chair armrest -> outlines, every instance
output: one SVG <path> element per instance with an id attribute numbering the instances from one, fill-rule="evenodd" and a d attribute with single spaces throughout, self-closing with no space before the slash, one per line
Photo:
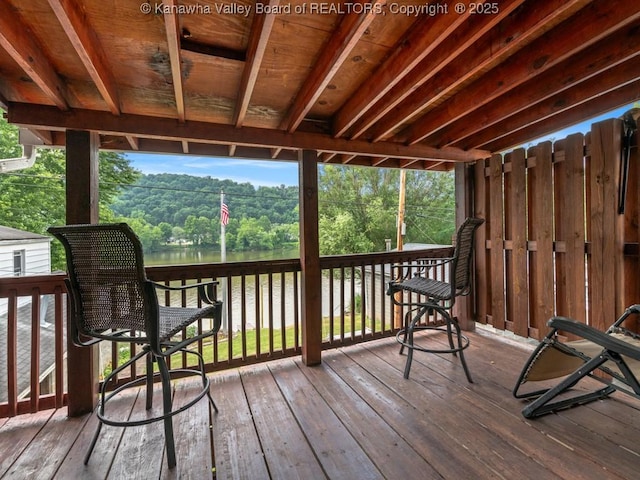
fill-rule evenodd
<path id="1" fill-rule="evenodd" d="M 625 356 L 640 360 L 640 349 L 634 345 L 630 344 L 592 327 L 577 321 L 563 317 L 552 317 L 547 324 L 551 328 L 568 332 L 573 334 L 581 338 L 591 341 L 604 348 Z"/>
<path id="2" fill-rule="evenodd" d="M 213 287 L 220 283 L 217 281 L 200 282 L 195 284 L 175 286 L 168 286 L 157 282 L 149 281 L 153 286 L 161 290 L 176 291 L 182 291 L 194 288 L 198 288 L 198 295 L 201 301 L 212 306 L 216 301 L 216 296 Z"/>

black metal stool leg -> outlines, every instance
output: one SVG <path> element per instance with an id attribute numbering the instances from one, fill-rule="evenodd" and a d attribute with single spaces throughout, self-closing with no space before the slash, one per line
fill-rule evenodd
<path id="1" fill-rule="evenodd" d="M 459 357 L 464 371 L 466 376 L 469 383 L 473 383 L 464 355 L 464 350 L 465 346 L 464 346 L 460 327 L 459 326 L 457 320 L 452 319 L 452 322 L 456 330 L 457 339 L 458 345 Z M 454 350 L 454 356 L 456 353 Z"/>
<path id="2" fill-rule="evenodd" d="M 158 357 L 157 361 L 162 381 L 163 409 L 165 415 L 169 414 L 172 409 L 171 387 L 170 376 L 166 362 L 165 357 Z M 173 432 L 172 417 L 168 417 L 164 419 L 165 440 L 167 452 L 167 462 L 170 469 L 176 466 L 176 458 L 174 438 Z"/>

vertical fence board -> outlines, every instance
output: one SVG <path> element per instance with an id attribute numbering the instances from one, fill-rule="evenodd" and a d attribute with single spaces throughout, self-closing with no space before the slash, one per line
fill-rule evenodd
<path id="1" fill-rule="evenodd" d="M 584 143 L 582 134 L 575 134 L 556 144 L 556 151 L 563 150 L 563 160 L 555 163 L 556 209 L 555 218 L 556 232 L 556 314 L 570 317 L 582 322 L 586 322 L 586 303 L 585 234 L 584 201 Z"/>
<path id="2" fill-rule="evenodd" d="M 511 291 L 510 309 L 509 313 L 513 332 L 521 336 L 527 336 L 529 323 L 528 306 L 529 287 L 528 282 L 527 255 L 527 230 L 526 165 L 525 150 L 517 149 L 511 154 L 510 194 L 507 199 L 510 204 L 508 225 L 509 229 L 509 238 L 511 242 L 510 259 L 510 278 L 506 285 Z"/>
<path id="3" fill-rule="evenodd" d="M 550 142 L 544 142 L 529 150 L 528 156 L 530 161 L 528 175 L 529 212 L 528 221 L 530 248 L 530 331 L 529 335 L 538 339 L 546 333 L 546 321 L 553 315 L 554 309 L 553 283 L 554 279 L 553 270 L 553 203 L 552 150 Z"/>
<path id="4" fill-rule="evenodd" d="M 504 330 L 505 324 L 504 265 L 504 246 L 503 219 L 503 169 L 502 156 L 494 154 L 490 160 L 490 207 L 491 221 L 490 230 L 491 250 L 490 254 L 491 264 L 491 323 L 493 327 Z"/>
<path id="5" fill-rule="evenodd" d="M 622 218 L 617 213 L 617 192 L 621 139 L 621 122 L 616 119 L 593 124 L 591 134 L 591 153 L 590 186 L 591 204 L 590 215 L 591 219 L 590 230 L 591 254 L 590 271 L 590 294 L 591 324 L 598 329 L 606 329 L 621 311 L 621 302 L 616 293 L 621 291 L 622 281 Z"/>
<path id="6" fill-rule="evenodd" d="M 476 281 L 475 286 L 477 302 L 477 320 L 481 323 L 486 324 L 489 313 L 490 283 L 488 282 L 490 270 L 489 267 L 487 249 L 487 237 L 486 233 L 490 219 L 487 207 L 486 195 L 487 195 L 486 189 L 487 179 L 485 173 L 487 161 L 478 161 L 474 167 L 474 194 L 475 216 L 486 219 L 484 226 L 478 229 L 476 235 Z"/>
<path id="7" fill-rule="evenodd" d="M 640 152 L 638 148 L 640 141 L 640 129 L 635 134 L 635 145 L 631 150 L 629 161 L 628 180 L 625 207 L 624 219 L 625 223 L 624 228 L 624 241 L 635 248 L 625 256 L 624 261 L 623 305 L 629 305 L 640 302 L 640 279 L 636 272 L 640 271 L 640 253 L 639 249 L 640 237 L 638 229 L 640 222 L 639 214 L 640 210 L 640 167 L 638 164 L 640 161 Z"/>

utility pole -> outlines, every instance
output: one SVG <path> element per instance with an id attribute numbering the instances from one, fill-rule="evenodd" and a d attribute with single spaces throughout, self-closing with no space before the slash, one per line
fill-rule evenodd
<path id="1" fill-rule="evenodd" d="M 404 221 L 405 215 L 406 180 L 406 170 L 402 169 L 401 168 L 400 173 L 399 200 L 398 203 L 397 226 L 397 235 L 396 239 L 397 247 L 397 251 L 403 251 L 403 240 L 405 232 L 405 225 Z M 394 308 L 394 326 L 398 328 L 402 327 L 402 308 L 397 304 Z M 400 291 L 395 294 L 398 302 L 402 300 L 403 293 Z M 395 272 L 391 272 L 392 276 Z"/>
<path id="2" fill-rule="evenodd" d="M 399 202 L 398 203 L 397 226 L 397 251 L 403 251 L 403 238 L 405 234 L 405 225 L 404 221 L 405 215 L 405 207 L 406 185 L 406 170 L 402 169 L 400 173 Z"/>

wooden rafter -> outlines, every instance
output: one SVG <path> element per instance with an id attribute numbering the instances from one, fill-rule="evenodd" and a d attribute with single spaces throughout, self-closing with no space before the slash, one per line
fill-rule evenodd
<path id="1" fill-rule="evenodd" d="M 383 0 L 361 0 L 355 4 L 362 4 L 362 9 L 356 8 L 344 16 L 324 47 L 312 70 L 299 91 L 288 112 L 280 124 L 280 128 L 291 132 L 295 131 L 313 105 L 349 55 L 376 16 L 376 5 L 382 4 Z"/>
<path id="2" fill-rule="evenodd" d="M 81 6 L 73 0 L 49 0 L 49 3 L 70 41 L 106 103 L 110 111 L 117 116 L 120 112 L 120 103 L 115 81 L 108 65 L 107 59 L 99 40 Z"/>
<path id="3" fill-rule="evenodd" d="M 527 141 L 553 133 L 566 126 L 567 122 L 575 124 L 581 122 L 586 118 L 591 118 L 609 111 L 613 108 L 624 106 L 636 101 L 640 96 L 640 79 L 626 85 L 565 110 L 562 116 L 553 116 L 528 125 L 522 129 L 510 132 L 502 137 L 484 145 L 496 153 L 521 144 Z"/>
<path id="4" fill-rule="evenodd" d="M 444 146 L 462 142 L 467 146 L 483 144 L 500 135 L 501 129 L 510 124 L 509 131 L 516 130 L 535 120 L 559 113 L 564 110 L 604 92 L 612 90 L 625 84 L 625 79 L 640 77 L 640 56 L 633 33 L 640 30 L 640 19 L 627 28 L 619 31 L 569 59 L 563 62 L 545 76 L 544 83 L 535 78 L 529 81 L 507 98 L 494 100 L 486 105 L 473 122 L 460 120 L 439 131 L 434 136 L 434 144 Z M 507 124 L 501 122 L 507 117 L 513 119 Z M 489 128 L 498 124 L 499 128 Z M 475 140 L 468 141 L 473 135 Z"/>
<path id="5" fill-rule="evenodd" d="M 445 98 L 462 85 L 484 70 L 492 67 L 502 58 L 514 53 L 549 29 L 549 22 L 575 11 L 588 0 L 551 0 L 534 4 L 526 4 L 524 8 L 504 21 L 497 33 L 492 32 L 475 43 L 455 60 L 439 72 L 439 77 L 433 77 L 423 84 L 420 90 L 415 90 L 400 103 L 395 105 L 395 109 L 380 120 L 369 132 L 373 141 L 378 141 L 389 136 L 396 128 L 405 123 L 427 106 Z M 448 80 L 441 84 L 443 78 Z"/>
<path id="6" fill-rule="evenodd" d="M 245 117 L 262 62 L 269 37 L 277 15 L 269 13 L 254 16 L 247 52 L 247 58 L 240 83 L 239 92 L 234 113 L 234 123 L 238 128 L 243 124 Z M 269 0 L 267 6 L 271 9 L 275 9 L 278 5 L 280 0 Z"/>
<path id="7" fill-rule="evenodd" d="M 176 124 L 175 120 L 168 118 L 123 114 L 117 117 L 100 111 L 75 109 L 67 113 L 63 113 L 51 107 L 41 106 L 10 102 L 8 118 L 11 123 L 35 128 L 52 126 L 59 129 L 85 129 L 112 135 L 131 135 L 180 142 L 185 141 L 267 148 L 283 148 L 295 150 L 314 150 L 346 155 L 385 156 L 393 158 L 424 159 L 467 162 L 488 157 L 489 152 L 473 150 L 464 151 L 456 148 L 438 149 L 423 145 L 406 146 L 398 143 L 384 142 L 373 143 L 360 140 L 337 139 L 325 134 L 301 132 L 288 133 L 277 130 L 249 127 L 239 129 L 234 126 L 193 121 Z"/>
<path id="8" fill-rule="evenodd" d="M 350 138 L 358 138 L 377 121 L 385 115 L 428 80 L 434 77 L 451 62 L 458 58 L 461 53 L 478 41 L 518 7 L 522 4 L 524 0 L 511 0 L 509 1 L 501 2 L 499 11 L 494 15 L 473 16 L 458 29 L 449 36 L 426 58 L 408 74 L 398 82 L 396 86 L 379 100 L 374 107 L 368 110 L 355 124 L 350 133 Z"/>
<path id="9" fill-rule="evenodd" d="M 55 70 L 50 61 L 46 56 L 42 47 L 18 13 L 6 2 L 0 2 L 0 46 L 6 50 L 13 59 L 56 106 L 62 110 L 69 110 L 69 104 L 67 97 L 67 91 L 64 83 Z"/>
<path id="10" fill-rule="evenodd" d="M 338 137 L 344 135 L 350 127 L 384 95 L 389 91 L 423 59 L 427 56 L 459 26 L 468 19 L 469 12 L 459 15 L 442 15 L 434 17 L 422 16 L 414 25 L 405 37 L 400 40 L 391 53 L 366 83 L 360 87 L 334 117 L 334 136 Z"/>
<path id="11" fill-rule="evenodd" d="M 164 16 L 167 44 L 171 66 L 171 72 L 173 83 L 177 114 L 180 122 L 186 121 L 185 104 L 182 79 L 181 66 L 180 40 L 179 23 L 176 4 L 176 0 L 165 0 L 164 4 L 166 8 L 163 10 Z"/>
<path id="12" fill-rule="evenodd" d="M 542 74 L 583 49 L 588 47 L 609 34 L 614 30 L 635 21 L 640 15 L 640 4 L 633 2 L 613 3 L 608 0 L 596 0 L 577 15 L 564 22 L 517 53 L 508 63 L 504 63 L 494 69 L 490 77 L 484 77 L 470 85 L 451 99 L 447 103 L 430 111 L 428 116 L 413 124 L 397 137 L 410 144 L 421 142 L 443 127 L 467 115 L 472 111 L 481 107 L 499 96 L 519 86 L 534 76 Z M 447 120 L 443 122 L 440 116 L 445 109 L 447 113 Z M 593 24 L 598 23 L 598 31 L 594 33 Z"/>
<path id="13" fill-rule="evenodd" d="M 130 146 L 132 150 L 137 151 L 139 150 L 139 141 L 137 137 L 130 135 L 125 135 L 126 139 Z"/>

